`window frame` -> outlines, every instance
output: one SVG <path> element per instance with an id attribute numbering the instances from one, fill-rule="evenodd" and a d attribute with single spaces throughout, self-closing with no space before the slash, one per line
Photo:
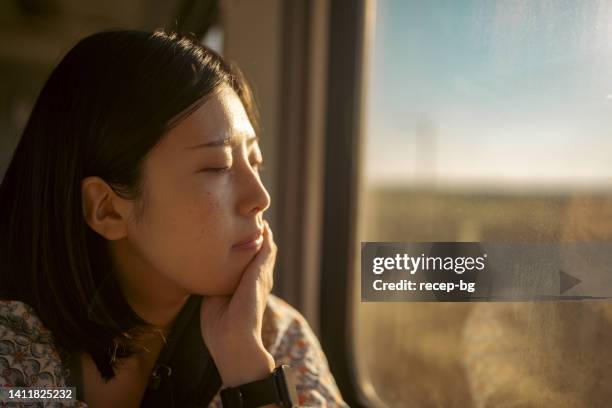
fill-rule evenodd
<path id="1" fill-rule="evenodd" d="M 369 45 L 373 30 L 375 0 L 335 0 L 329 2 L 327 77 L 323 203 L 321 246 L 319 319 L 320 325 L 320 338 L 334 376 L 346 402 L 352 407 L 386 407 L 386 403 L 380 400 L 368 379 L 359 372 L 355 338 L 355 297 L 358 293 L 358 275 L 355 270 L 358 266 L 360 244 L 356 242 L 359 232 L 358 218 L 361 192 L 360 185 L 362 168 L 363 122 Z"/>

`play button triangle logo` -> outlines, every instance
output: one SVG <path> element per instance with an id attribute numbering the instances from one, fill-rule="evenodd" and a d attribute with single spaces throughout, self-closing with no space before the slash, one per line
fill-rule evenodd
<path id="1" fill-rule="evenodd" d="M 560 294 L 562 294 L 582 282 L 581 280 L 561 270 L 559 270 L 560 288 Z"/>

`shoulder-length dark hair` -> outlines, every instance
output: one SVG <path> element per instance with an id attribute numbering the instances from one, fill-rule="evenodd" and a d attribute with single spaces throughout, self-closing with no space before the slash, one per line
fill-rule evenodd
<path id="1" fill-rule="evenodd" d="M 257 113 L 249 87 L 238 69 L 191 37 L 172 33 L 119 30 L 101 32 L 85 38 L 75 45 L 52 72 L 38 97 L 0 187 L 0 298 L 23 301 L 31 306 L 51 332 L 60 350 L 81 350 L 90 353 L 104 379 L 111 379 L 115 376 L 116 358 L 128 357 L 135 352 L 129 333 L 153 328 L 131 310 L 117 283 L 106 239 L 91 229 L 85 221 L 82 204 L 81 181 L 87 176 L 98 176 L 105 180 L 118 195 L 142 205 L 142 165 L 146 155 L 172 126 L 198 107 L 213 90 L 225 84 L 233 88 L 241 99 L 257 131 Z"/>

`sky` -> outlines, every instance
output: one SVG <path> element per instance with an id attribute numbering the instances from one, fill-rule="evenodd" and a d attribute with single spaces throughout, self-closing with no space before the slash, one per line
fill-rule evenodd
<path id="1" fill-rule="evenodd" d="M 476 186 L 494 186 L 498 188 L 603 189 L 612 187 L 612 1 L 536 0 L 497 1 L 489 0 L 378 0 L 367 62 L 365 158 L 366 182 L 378 184 L 403 184 L 426 183 L 433 185 Z"/>

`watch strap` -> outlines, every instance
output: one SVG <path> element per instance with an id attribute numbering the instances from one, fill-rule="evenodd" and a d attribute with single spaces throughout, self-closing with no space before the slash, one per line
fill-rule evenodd
<path id="1" fill-rule="evenodd" d="M 275 368 L 274 372 L 266 378 L 235 387 L 229 387 L 221 390 L 221 396 L 224 408 L 255 408 L 274 403 L 284 407 L 290 407 L 297 406 L 295 387 L 294 383 L 290 378 L 290 371 L 291 369 L 289 365 L 282 365 Z"/>

